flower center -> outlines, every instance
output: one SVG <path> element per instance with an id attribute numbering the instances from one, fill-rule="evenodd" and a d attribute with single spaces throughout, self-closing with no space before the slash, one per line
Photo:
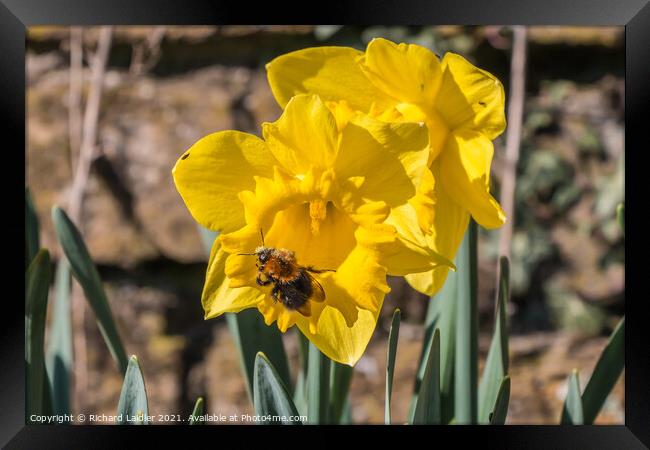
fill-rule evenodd
<path id="1" fill-rule="evenodd" d="M 335 269 L 341 264 L 356 245 L 355 232 L 357 227 L 347 214 L 337 208 L 333 203 L 322 200 L 310 200 L 312 201 L 292 205 L 276 213 L 271 227 L 265 234 L 266 244 L 275 248 L 284 248 L 295 252 L 298 264 L 303 265 L 311 265 L 320 269 Z"/>
<path id="2" fill-rule="evenodd" d="M 327 207 L 325 203 L 321 199 L 317 199 L 309 202 L 309 210 L 311 221 L 311 231 L 313 236 L 317 237 L 320 233 L 320 226 L 322 221 L 326 218 L 327 214 Z"/>

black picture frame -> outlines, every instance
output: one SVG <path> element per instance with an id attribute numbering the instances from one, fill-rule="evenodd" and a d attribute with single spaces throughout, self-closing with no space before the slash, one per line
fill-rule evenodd
<path id="1" fill-rule="evenodd" d="M 0 65 L 1 93 L 0 110 L 3 133 L 3 158 L 4 206 L 10 200 L 2 219 L 6 267 L 3 271 L 5 286 L 18 281 L 21 264 L 13 264 L 7 244 L 15 246 L 15 255 L 25 254 L 17 237 L 25 231 L 14 206 L 21 202 L 25 182 L 19 148 L 26 149 L 25 112 L 25 28 L 34 25 L 113 25 L 194 24 L 357 24 L 576 25 L 625 25 L 626 72 L 625 97 L 626 181 L 626 242 L 626 290 L 632 293 L 626 304 L 625 426 L 523 426 L 481 427 L 477 426 L 413 427 L 354 426 L 350 427 L 295 427 L 291 429 L 291 446 L 307 441 L 337 446 L 336 433 L 343 433 L 356 440 L 369 436 L 403 445 L 430 440 L 432 447 L 448 442 L 458 445 L 481 442 L 480 448 L 601 449 L 633 449 L 650 447 L 650 338 L 644 306 L 648 299 L 644 288 L 648 222 L 645 210 L 646 178 L 643 152 L 650 152 L 650 143 L 645 134 L 650 113 L 650 5 L 647 0 L 546 0 L 542 1 L 492 0 L 479 3 L 471 0 L 409 0 L 332 2 L 316 6 L 307 2 L 291 7 L 272 2 L 256 4 L 243 2 L 158 0 L 0 0 Z M 214 439 L 215 447 L 226 433 L 250 434 L 250 427 L 227 426 L 194 428 L 161 426 L 145 427 L 24 425 L 24 335 L 23 304 L 20 296 L 4 288 L 0 349 L 2 367 L 0 374 L 0 442 L 10 448 L 120 448 L 138 438 L 145 439 L 150 446 L 168 442 L 171 433 L 182 433 L 194 440 L 198 438 Z M 281 444 L 275 435 L 290 431 L 276 427 L 254 427 L 258 437 Z"/>

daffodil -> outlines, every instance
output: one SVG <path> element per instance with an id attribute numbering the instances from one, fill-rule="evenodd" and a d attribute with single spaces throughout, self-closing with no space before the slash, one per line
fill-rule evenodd
<path id="1" fill-rule="evenodd" d="M 284 107 L 292 96 L 305 93 L 317 93 L 334 109 L 348 112 L 349 117 L 359 110 L 387 123 L 414 122 L 426 124 L 429 135 L 429 156 L 415 194 L 409 203 L 393 210 L 388 222 L 396 226 L 400 234 L 409 236 L 412 241 L 432 249 L 449 259 L 454 257 L 469 222 L 470 215 L 484 228 L 497 228 L 505 222 L 505 214 L 490 193 L 490 168 L 494 150 L 492 142 L 505 128 L 504 103 L 504 90 L 499 80 L 489 73 L 474 66 L 460 55 L 448 53 L 440 60 L 432 51 L 418 45 L 396 44 L 384 39 L 374 39 L 369 43 L 365 52 L 346 47 L 322 47 L 310 48 L 282 55 L 267 65 L 268 79 L 277 102 Z M 448 266 L 439 266 L 429 271 L 406 275 L 407 281 L 423 293 L 434 294 L 443 284 L 448 272 Z M 415 210 L 417 227 L 408 220 L 414 214 L 410 209 Z"/>
<path id="2" fill-rule="evenodd" d="M 414 196 L 429 155 L 427 129 L 416 123 L 389 123 L 357 115 L 342 121 L 315 95 L 299 95 L 286 102 L 283 114 L 276 122 L 263 124 L 263 139 L 237 131 L 218 132 L 202 138 L 180 157 L 173 170 L 175 185 L 194 219 L 207 228 L 221 232 L 211 251 L 202 298 L 206 319 L 248 308 L 258 308 L 268 326 L 275 322 L 283 333 L 295 324 L 327 357 L 353 366 L 362 355 L 374 330 L 385 294 L 390 290 L 386 280 L 387 274 L 404 275 L 452 263 L 429 249 L 423 249 L 397 233 L 395 227 L 385 222 L 392 210 L 404 205 Z M 312 274 L 325 292 L 325 301 L 311 302 L 308 314 L 287 307 L 271 294 L 273 286 L 259 286 L 255 249 L 262 244 L 262 233 L 265 247 L 294 251 L 297 265 L 329 271 Z"/>

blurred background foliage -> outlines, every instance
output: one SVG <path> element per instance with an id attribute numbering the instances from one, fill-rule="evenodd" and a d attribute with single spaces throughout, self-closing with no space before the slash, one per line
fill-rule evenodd
<path id="1" fill-rule="evenodd" d="M 218 27 L 115 27 L 98 121 L 98 146 L 93 156 L 80 227 L 106 288 L 128 354 L 136 353 L 142 362 L 152 412 L 189 414 L 198 395 L 205 398 L 207 412 L 229 414 L 251 412 L 234 345 L 222 319 L 204 322 L 200 299 L 206 260 L 199 232 L 173 186 L 170 170 L 178 156 L 200 137 L 226 128 L 259 133 L 261 122 L 275 120 L 280 113 L 265 79 L 264 63 L 285 52 L 316 45 L 348 45 L 362 50 L 374 36 L 424 45 L 439 55 L 456 51 L 502 80 L 508 93 L 512 33 L 508 27 L 462 27 L 222 26 Z M 557 423 L 557 412 L 566 394 L 566 377 L 574 367 L 582 367 L 583 386 L 608 335 L 624 312 L 624 246 L 622 233 L 616 222 L 616 205 L 624 200 L 624 28 L 533 27 L 528 29 L 528 58 L 522 139 L 518 161 L 511 263 L 512 302 L 510 306 L 512 394 L 508 423 Z M 30 27 L 27 41 L 28 127 L 27 178 L 42 229 L 41 244 L 50 250 L 55 261 L 61 257 L 50 216 L 52 204 L 64 204 L 74 175 L 69 137 L 70 73 L 70 28 Z M 388 297 L 374 338 L 355 372 L 351 391 L 355 423 L 383 421 L 383 373 L 386 338 L 395 306 L 403 311 L 393 398 L 394 421 L 405 421 L 410 390 L 418 358 L 427 298 L 413 291 L 401 279 L 391 279 L 392 292 Z M 122 379 L 91 320 L 86 314 L 84 376 L 78 378 L 72 407 L 78 411 L 111 413 L 119 397 Z M 479 230 L 479 299 L 482 355 L 487 352 L 495 298 L 499 231 Z M 608 423 L 624 423 L 622 379 L 599 420 Z M 496 140 L 491 185 L 497 198 L 504 167 L 504 135 Z M 97 44 L 99 29 L 83 29 L 84 62 L 82 93 L 88 91 L 88 54 Z M 294 334 L 287 333 L 284 343 L 293 362 L 299 357 Z"/>

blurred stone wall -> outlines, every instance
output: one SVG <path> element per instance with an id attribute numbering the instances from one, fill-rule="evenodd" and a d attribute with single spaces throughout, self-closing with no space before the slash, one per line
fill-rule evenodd
<path id="1" fill-rule="evenodd" d="M 280 113 L 266 82 L 264 64 L 279 54 L 313 45 L 350 45 L 361 49 L 374 36 L 422 44 L 440 53 L 456 51 L 499 77 L 508 88 L 510 34 L 497 27 L 338 27 L 334 26 L 226 27 L 167 27 L 145 70 L 137 70 L 133 61 L 156 29 L 149 27 L 116 27 L 100 112 L 98 139 L 99 152 L 92 165 L 84 203 L 82 229 L 92 255 L 99 266 L 127 351 L 140 357 L 150 396 L 150 410 L 156 413 L 187 413 L 197 395 L 206 395 L 209 411 L 245 411 L 249 406 L 232 343 L 221 319 L 204 322 L 200 299 L 206 257 L 198 230 L 174 187 L 170 172 L 178 156 L 205 134 L 230 128 L 259 134 L 261 122 L 275 120 Z M 518 173 L 512 266 L 513 300 L 510 311 L 514 348 L 525 348 L 530 338 L 538 342 L 534 356 L 558 368 L 555 382 L 533 374 L 523 351 L 520 382 L 513 378 L 513 405 L 519 405 L 512 422 L 556 422 L 548 404 L 532 412 L 523 400 L 545 383 L 555 386 L 582 354 L 594 355 L 624 307 L 624 245 L 614 218 L 616 204 L 623 199 L 624 60 L 622 28 L 573 28 L 535 27 L 530 29 L 529 62 L 524 130 Z M 71 155 L 68 137 L 69 29 L 41 27 L 29 29 L 27 48 L 27 179 L 40 217 L 43 245 L 59 257 L 49 213 L 53 204 L 65 205 L 72 178 Z M 390 280 L 393 287 L 368 354 L 360 363 L 353 387 L 353 404 L 358 421 L 381 421 L 373 402 L 381 387 L 385 335 L 391 311 L 398 305 L 414 331 L 401 337 L 405 357 L 398 359 L 397 389 L 408 392 L 419 350 L 419 326 L 426 310 L 426 299 L 395 279 Z M 108 413 L 115 410 L 121 382 L 92 318 L 87 314 L 88 385 L 84 395 L 75 397 L 76 409 Z M 480 232 L 480 295 L 481 323 L 491 331 L 498 232 Z M 504 144 L 503 137 L 496 140 L 492 187 L 498 195 Z M 84 29 L 84 47 L 92 51 L 98 36 L 97 29 Z M 559 356 L 556 340 L 562 337 L 579 343 Z M 407 404 L 398 403 L 396 418 L 405 417 Z M 293 335 L 285 337 L 289 352 L 295 357 Z M 620 420 L 615 406 L 610 420 Z"/>

